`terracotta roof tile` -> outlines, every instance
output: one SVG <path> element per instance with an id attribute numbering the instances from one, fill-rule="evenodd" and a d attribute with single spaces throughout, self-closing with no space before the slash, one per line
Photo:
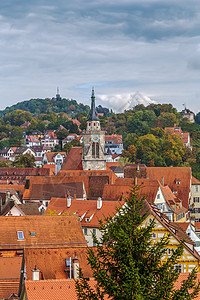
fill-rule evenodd
<path id="1" fill-rule="evenodd" d="M 160 181 L 161 183 L 162 179 L 163 176 L 164 180 L 164 184 L 169 186 L 169 188 L 173 191 L 171 192 L 176 192 L 176 196 L 180 199 L 182 200 L 183 204 L 184 207 L 188 208 L 188 204 L 190 191 L 191 178 L 191 168 L 189 167 L 148 167 L 147 170 L 147 177 L 150 179 L 156 179 Z"/>
<path id="2" fill-rule="evenodd" d="M 72 147 L 65 161 L 65 163 L 62 168 L 62 170 L 82 170 L 82 147 Z"/>
<path id="3" fill-rule="evenodd" d="M 92 270 L 88 264 L 87 257 L 87 253 L 88 247 L 79 247 L 75 248 L 67 248 L 35 249 L 25 249 L 24 254 L 26 266 L 26 272 L 28 280 L 32 280 L 32 271 L 35 266 L 40 270 L 40 279 L 67 279 L 67 276 L 65 272 L 66 266 L 65 260 L 70 258 L 70 256 L 72 260 L 75 256 L 75 252 L 78 258 L 79 262 L 79 266 L 81 267 L 83 272 L 86 277 L 92 277 Z"/>
<path id="4" fill-rule="evenodd" d="M 200 185 L 200 181 L 199 180 L 192 176 L 192 184 L 195 185 Z"/>
<path id="5" fill-rule="evenodd" d="M 0 280 L 19 280 L 20 278 L 20 273 L 22 262 L 22 256 L 17 256 L 13 257 L 0 257 Z"/>
<path id="6" fill-rule="evenodd" d="M 25 286 L 28 300 L 33 300 L 50 299 L 59 300 L 63 299 L 68 300 L 76 300 L 78 299 L 76 295 L 75 285 L 75 281 L 73 280 L 68 279 L 64 280 L 51 280 L 31 281 L 26 281 Z M 93 289 L 95 286 L 95 282 L 92 278 L 89 282 L 90 285 Z M 108 299 L 105 295 L 104 299 L 106 300 Z"/>
<path id="7" fill-rule="evenodd" d="M 10 281 L 0 280 L 0 299 L 8 299 L 11 295 L 11 294 L 15 293 L 14 294 L 18 295 L 19 285 L 19 281 Z M 17 297 L 14 299 L 18 299 Z M 13 299 L 12 297 L 11 299 Z"/>
<path id="8" fill-rule="evenodd" d="M 33 248 L 37 248 L 62 247 L 74 247 L 85 246 L 86 243 L 81 227 L 78 217 L 74 215 L 75 216 L 6 216 L 0 217 L 0 249 L 10 250 L 19 249 L 23 249 L 24 247 Z M 24 239 L 19 240 L 17 235 L 17 231 L 23 231 Z M 35 233 L 33 236 L 31 232 Z"/>
<path id="9" fill-rule="evenodd" d="M 59 198 L 52 198 L 47 208 L 46 213 L 47 214 L 48 214 L 48 210 L 70 214 L 76 214 L 81 218 L 84 214 L 84 217 L 81 222 L 82 227 L 83 226 L 90 227 L 99 227 L 99 224 L 98 219 L 103 219 L 105 218 L 103 217 L 114 216 L 116 212 L 116 207 L 120 207 L 125 203 L 122 201 L 108 201 L 102 200 L 102 207 L 99 209 L 97 209 L 97 200 L 80 200 L 72 199 L 71 201 L 71 205 L 68 209 L 67 204 L 67 199 Z M 90 217 L 92 216 L 93 214 L 93 216 L 90 222 L 86 222 L 85 218 Z"/>

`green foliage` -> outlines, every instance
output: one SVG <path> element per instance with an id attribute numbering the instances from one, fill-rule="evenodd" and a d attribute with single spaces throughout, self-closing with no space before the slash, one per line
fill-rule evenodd
<path id="1" fill-rule="evenodd" d="M 167 299 L 171 300 L 180 299 L 193 299 L 198 293 L 200 288 L 199 284 L 195 285 L 196 273 L 195 269 L 179 290 L 175 289 L 174 284 L 179 276 L 178 270 L 175 266 L 182 254 L 183 250 L 183 245 L 181 244 L 174 250 L 170 258 L 163 260 L 166 248 L 169 244 L 169 237 L 165 236 L 159 241 L 152 243 L 151 236 L 154 222 L 144 227 L 139 225 L 145 220 L 146 214 L 141 212 L 144 205 L 144 199 L 139 197 L 137 191 L 137 186 L 131 189 L 131 195 L 129 199 L 126 199 L 126 205 L 121 208 L 116 209 L 116 213 L 115 217 L 109 217 L 104 220 L 100 220 L 100 225 L 101 237 L 99 242 L 94 234 L 93 239 L 97 246 L 94 251 L 91 247 L 88 251 L 88 259 L 96 284 L 95 289 L 91 289 L 88 282 L 81 270 L 79 275 L 80 279 L 76 280 L 76 289 L 79 300 L 94 299 L 104 299 L 107 294 L 109 299 L 118 300 L 132 299 L 145 300 L 162 300 Z M 192 287 L 192 292 L 187 290 Z"/>
<path id="2" fill-rule="evenodd" d="M 137 136 L 133 134 L 128 134 L 124 144 L 129 145 L 128 149 L 123 151 L 123 156 L 127 158 L 133 162 L 136 158 L 136 160 L 140 161 L 148 166 L 180 166 L 184 164 L 187 159 L 192 158 L 192 154 L 191 150 L 185 147 L 181 139 L 178 135 L 171 135 L 165 134 L 164 130 L 160 128 L 155 128 L 150 131 L 155 134 L 149 134 L 142 136 Z M 133 153 L 133 149 L 131 145 L 137 150 Z"/>
<path id="3" fill-rule="evenodd" d="M 60 129 L 56 131 L 56 134 L 59 140 L 63 140 L 64 139 L 69 135 L 69 131 L 65 129 Z"/>
<path id="4" fill-rule="evenodd" d="M 21 154 L 15 157 L 15 159 L 13 163 L 13 166 L 16 167 L 29 168 L 27 167 L 31 168 L 35 167 L 35 158 L 34 156 L 27 153 L 25 155 Z"/>
<path id="5" fill-rule="evenodd" d="M 16 146 L 18 147 L 22 145 L 23 135 L 23 129 L 19 127 L 16 126 L 15 128 L 14 126 L 11 132 L 10 139 L 10 146 Z"/>
<path id="6" fill-rule="evenodd" d="M 80 141 L 76 139 L 72 140 L 72 141 L 65 144 L 63 148 L 63 152 L 64 151 L 68 154 L 72 147 L 80 147 L 81 145 Z"/>
<path id="7" fill-rule="evenodd" d="M 89 111 L 90 107 L 88 105 L 78 104 L 76 100 L 61 98 L 60 100 L 56 100 L 56 102 L 54 98 L 51 99 L 48 98 L 44 99 L 33 99 L 25 101 L 20 102 L 10 107 L 8 107 L 4 110 L 0 112 L 2 116 L 13 112 L 18 110 L 22 110 L 28 112 L 29 112 L 34 115 L 44 114 L 53 112 L 57 113 L 64 112 L 70 114 L 73 110 L 75 113 L 84 112 L 89 113 Z M 74 110 L 71 109 L 73 106 Z M 18 125 L 20 124 L 15 124 Z"/>
<path id="8" fill-rule="evenodd" d="M 29 112 L 21 110 L 16 110 L 9 113 L 4 116 L 4 121 L 5 123 L 9 123 L 13 126 L 19 126 L 26 122 L 26 121 L 30 121 L 32 118 L 32 114 Z"/>

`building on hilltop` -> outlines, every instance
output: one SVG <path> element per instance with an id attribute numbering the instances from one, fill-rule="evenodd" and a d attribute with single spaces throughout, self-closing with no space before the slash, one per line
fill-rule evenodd
<path id="1" fill-rule="evenodd" d="M 82 162 L 83 170 L 106 170 L 105 146 L 105 132 L 101 130 L 100 121 L 98 117 L 97 118 L 97 114 L 95 106 L 95 100 L 94 89 L 92 90 L 91 103 L 91 107 L 87 121 L 87 127 L 84 133 L 83 149 L 82 154 Z"/>
<path id="2" fill-rule="evenodd" d="M 190 122 L 194 123 L 195 121 L 195 114 L 193 112 L 186 108 L 186 105 L 185 108 L 179 113 L 184 117 L 182 118 L 187 118 Z"/>

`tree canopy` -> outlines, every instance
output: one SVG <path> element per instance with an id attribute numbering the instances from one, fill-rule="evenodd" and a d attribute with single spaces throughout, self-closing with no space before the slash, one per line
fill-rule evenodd
<path id="1" fill-rule="evenodd" d="M 125 200 L 126 204 L 122 207 L 117 209 L 115 217 L 109 217 L 104 220 L 100 220 L 100 225 L 101 237 L 99 241 L 94 234 L 93 239 L 97 246 L 94 251 L 91 247 L 88 251 L 88 261 L 92 271 L 96 284 L 95 290 L 91 289 L 87 280 L 80 269 L 80 279 L 76 280 L 76 289 L 79 300 L 94 299 L 92 300 L 105 299 L 106 295 L 111 299 L 116 300 L 129 300 L 135 299 L 140 300 L 167 299 L 171 300 L 186 299 L 193 299 L 199 293 L 200 285 L 195 283 L 196 275 L 196 270 L 192 271 L 185 282 L 181 286 L 180 290 L 176 290 L 175 283 L 179 276 L 179 271 L 175 266 L 183 251 L 183 245 L 181 244 L 173 252 L 171 256 L 165 260 L 162 259 L 165 253 L 167 245 L 169 244 L 169 237 L 165 236 L 158 241 L 153 243 L 151 238 L 154 221 L 145 226 L 140 226 L 147 216 L 142 212 L 144 205 L 144 199 L 139 197 L 137 191 L 137 187 L 132 188 L 130 199 Z"/>

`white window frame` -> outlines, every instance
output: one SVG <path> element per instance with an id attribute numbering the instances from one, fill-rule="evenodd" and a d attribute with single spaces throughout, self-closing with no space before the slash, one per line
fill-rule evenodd
<path id="1" fill-rule="evenodd" d="M 24 240 L 24 235 L 23 231 L 17 231 L 17 234 L 18 240 Z"/>

